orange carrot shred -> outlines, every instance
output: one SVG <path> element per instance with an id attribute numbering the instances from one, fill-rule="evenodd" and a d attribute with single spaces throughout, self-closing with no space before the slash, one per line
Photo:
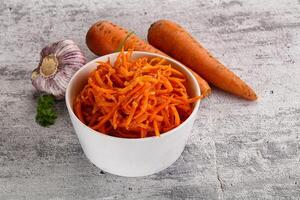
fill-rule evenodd
<path id="1" fill-rule="evenodd" d="M 154 131 L 155 129 L 155 134 L 156 136 L 160 136 L 160 134 L 157 122 L 156 120 L 153 121 Z"/>
<path id="2" fill-rule="evenodd" d="M 173 105 L 170 106 L 170 107 L 173 112 L 175 119 L 175 124 L 177 127 L 180 123 L 180 117 L 175 106 Z"/>

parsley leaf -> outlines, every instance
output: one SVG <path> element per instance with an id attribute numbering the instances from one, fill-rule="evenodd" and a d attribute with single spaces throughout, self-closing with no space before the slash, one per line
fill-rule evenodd
<path id="1" fill-rule="evenodd" d="M 43 95 L 38 98 L 37 113 L 36 118 L 36 122 L 42 126 L 46 127 L 50 125 L 54 124 L 57 117 L 57 114 L 55 110 L 54 109 L 55 98 L 51 95 Z"/>

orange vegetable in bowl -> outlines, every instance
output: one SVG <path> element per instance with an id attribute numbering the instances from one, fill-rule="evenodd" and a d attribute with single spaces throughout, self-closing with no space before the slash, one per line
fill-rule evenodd
<path id="1" fill-rule="evenodd" d="M 187 91 L 186 78 L 184 74 L 173 68 L 171 64 L 167 63 L 164 59 L 156 57 L 152 58 L 143 57 L 136 59 L 131 58 L 132 51 L 126 53 L 122 50 L 113 66 L 109 60 L 106 62 L 98 62 L 98 67 L 90 73 L 87 83 L 74 101 L 74 110 L 77 117 L 85 124 L 93 129 L 106 134 L 117 137 L 130 138 L 140 138 L 152 136 L 157 136 L 178 126 L 190 115 L 193 109 L 192 104 L 200 99 L 200 96 L 190 98 Z"/>

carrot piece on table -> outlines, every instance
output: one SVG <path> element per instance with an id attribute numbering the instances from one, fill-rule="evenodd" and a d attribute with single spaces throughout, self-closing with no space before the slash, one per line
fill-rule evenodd
<path id="1" fill-rule="evenodd" d="M 184 64 L 192 70 L 201 76 L 207 81 L 211 84 L 223 90 L 246 99 L 251 100 L 256 100 L 257 96 L 253 90 L 243 81 L 236 75 L 227 68 L 222 64 L 215 58 L 198 42 L 183 28 L 177 24 L 171 21 L 167 20 L 159 20 L 151 25 L 148 31 L 148 40 L 150 44 L 172 57 L 176 59 Z"/>

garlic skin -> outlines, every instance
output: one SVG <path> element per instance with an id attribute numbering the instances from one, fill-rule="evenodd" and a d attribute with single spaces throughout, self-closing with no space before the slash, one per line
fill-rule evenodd
<path id="1" fill-rule="evenodd" d="M 63 40 L 58 42 L 51 44 L 42 49 L 41 54 L 41 59 L 38 67 L 32 71 L 31 79 L 34 87 L 39 91 L 51 94 L 57 99 L 63 99 L 65 95 L 66 88 L 71 78 L 77 70 L 81 68 L 86 62 L 86 58 L 85 57 L 77 45 L 71 40 Z"/>

